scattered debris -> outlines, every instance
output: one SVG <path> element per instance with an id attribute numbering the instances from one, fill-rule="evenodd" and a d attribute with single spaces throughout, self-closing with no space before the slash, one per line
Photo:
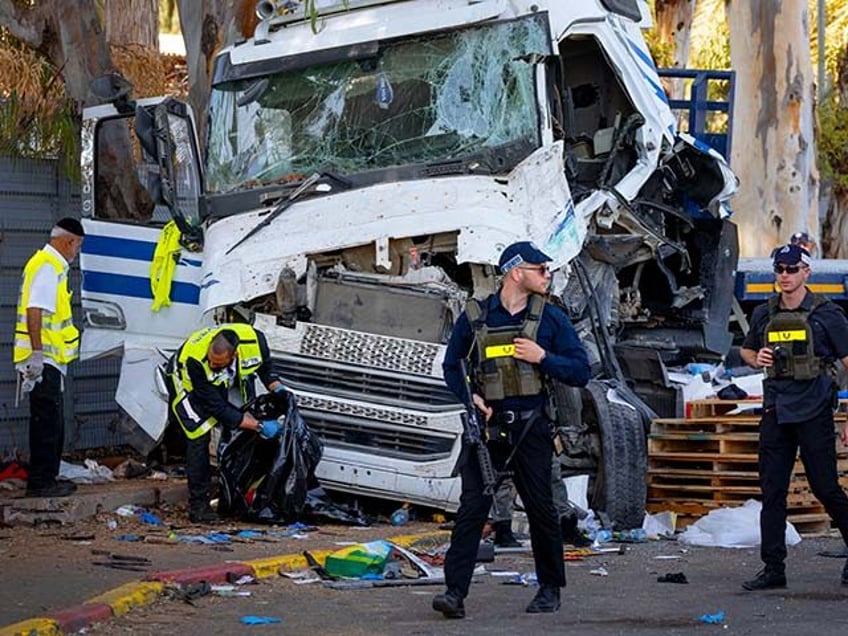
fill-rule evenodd
<path id="1" fill-rule="evenodd" d="M 700 621 L 707 624 L 723 624 L 725 617 L 725 611 L 720 611 L 714 614 L 704 614 L 699 617 Z"/>
<path id="2" fill-rule="evenodd" d="M 280 623 L 283 621 L 280 619 L 275 617 L 263 616 L 243 616 L 240 622 L 245 625 L 258 625 L 267 624 Z"/>
<path id="3" fill-rule="evenodd" d="M 663 583 L 688 584 L 688 580 L 683 572 L 678 572 L 676 573 L 668 573 L 664 575 L 657 577 L 657 581 Z"/>

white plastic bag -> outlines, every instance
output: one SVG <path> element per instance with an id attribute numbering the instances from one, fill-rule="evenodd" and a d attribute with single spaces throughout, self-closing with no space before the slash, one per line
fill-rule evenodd
<path id="1" fill-rule="evenodd" d="M 755 500 L 748 500 L 741 507 L 716 509 L 687 528 L 678 538 L 683 544 L 713 547 L 747 548 L 760 546 L 761 541 L 759 519 L 762 503 Z M 786 545 L 795 545 L 801 541 L 801 537 L 790 522 L 786 524 Z"/>

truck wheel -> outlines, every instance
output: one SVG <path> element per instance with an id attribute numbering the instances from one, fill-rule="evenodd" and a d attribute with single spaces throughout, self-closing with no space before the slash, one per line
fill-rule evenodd
<path id="1" fill-rule="evenodd" d="M 616 529 L 622 530 L 641 527 L 645 511 L 647 492 L 646 478 L 647 468 L 647 450 L 644 426 L 638 412 L 630 406 L 609 401 L 607 397 L 608 387 L 603 382 L 591 381 L 585 390 L 583 416 L 592 419 L 589 428 L 599 432 L 601 455 L 598 459 L 597 472 L 589 491 L 589 503 L 592 509 L 606 513 Z"/>

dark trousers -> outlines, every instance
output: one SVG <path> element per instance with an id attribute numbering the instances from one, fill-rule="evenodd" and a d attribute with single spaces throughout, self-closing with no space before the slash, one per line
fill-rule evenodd
<path id="1" fill-rule="evenodd" d="M 30 467 L 28 479 L 28 489 L 43 488 L 53 485 L 59 472 L 61 457 L 64 445 L 64 411 L 62 389 L 62 374 L 53 366 L 45 365 L 41 381 L 37 383 L 29 395 L 30 405 L 29 440 L 30 454 Z"/>
<path id="2" fill-rule="evenodd" d="M 788 488 L 798 449 L 813 493 L 822 504 L 840 531 L 844 540 L 848 546 L 848 498 L 838 482 L 833 415 L 829 409 L 813 420 L 799 423 L 781 423 L 773 409 L 763 415 L 760 424 L 759 453 L 759 467 L 763 504 L 760 520 L 762 541 L 761 548 L 761 558 L 769 570 L 784 573 L 784 561 L 787 555 L 785 539 Z"/>
<path id="3" fill-rule="evenodd" d="M 535 415 L 526 435 L 519 445 L 507 469 L 514 472 L 514 482 L 527 512 L 537 577 L 540 584 L 565 587 L 565 580 L 561 532 L 551 493 L 551 468 L 553 447 L 550 435 L 550 424 L 544 416 Z M 480 541 L 492 502 L 492 497 L 482 495 L 483 488 L 476 451 L 464 447 L 460 473 L 462 485 L 460 504 L 445 561 L 445 575 L 447 588 L 464 598 L 468 593 Z M 511 450 L 507 444 L 492 443 L 488 445 L 495 470 L 501 470 Z M 526 422 L 520 421 L 513 424 L 513 435 L 516 440 Z"/>
<path id="4" fill-rule="evenodd" d="M 201 511 L 209 507 L 212 472 L 210 464 L 209 447 L 211 433 L 207 433 L 198 438 L 187 440 L 186 449 L 186 472 L 189 494 L 189 506 L 191 511 Z"/>

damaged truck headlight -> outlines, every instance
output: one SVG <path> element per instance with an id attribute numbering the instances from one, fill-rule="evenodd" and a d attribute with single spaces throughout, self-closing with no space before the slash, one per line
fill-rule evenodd
<path id="1" fill-rule="evenodd" d="M 127 326 L 125 317 L 120 306 L 111 302 L 92 300 L 86 300 L 82 308 L 83 312 L 84 326 L 87 327 L 120 330 L 124 330 Z"/>

